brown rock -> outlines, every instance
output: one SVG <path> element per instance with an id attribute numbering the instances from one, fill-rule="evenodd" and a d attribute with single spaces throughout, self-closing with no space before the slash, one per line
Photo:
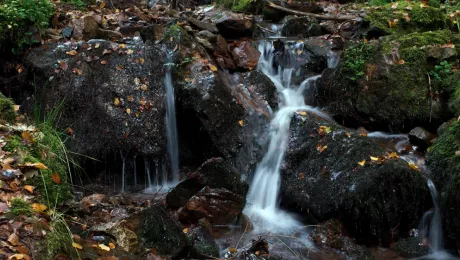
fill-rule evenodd
<path id="1" fill-rule="evenodd" d="M 97 194 L 97 193 L 85 197 L 81 200 L 81 204 L 85 204 L 86 205 L 91 206 L 99 204 L 104 200 L 106 195 L 102 194 Z"/>
<path id="2" fill-rule="evenodd" d="M 244 42 L 236 43 L 236 47 L 233 48 L 232 53 L 233 58 L 236 63 L 238 67 L 249 70 L 253 70 L 257 65 L 260 55 L 261 55 L 259 51 L 252 46 L 249 42 L 245 41 Z"/>
<path id="3" fill-rule="evenodd" d="M 203 22 L 193 18 L 189 18 L 188 21 L 195 27 L 201 30 L 206 30 L 212 33 L 217 33 L 219 32 L 215 24 L 211 23 Z"/>
<path id="4" fill-rule="evenodd" d="M 212 55 L 216 61 L 216 63 L 220 66 L 218 67 L 234 70 L 236 69 L 236 66 L 232 58 L 228 49 L 228 46 L 226 41 L 222 36 L 218 35 L 215 40 L 214 44 L 214 48 L 212 51 Z"/>
<path id="5" fill-rule="evenodd" d="M 208 187 L 205 187 L 188 201 L 186 205 L 179 211 L 179 218 L 182 222 L 186 222 L 190 223 L 195 222 L 202 218 L 205 218 L 213 224 L 229 224 L 240 214 L 244 207 L 245 202 L 244 198 L 225 189 L 220 188 L 216 189 L 212 189 Z"/>
<path id="6" fill-rule="evenodd" d="M 234 13 L 229 11 L 223 11 L 219 13 L 216 13 L 215 18 L 213 21 L 216 25 L 217 28 L 222 36 L 233 39 L 247 36 L 251 36 L 253 32 L 253 17 L 241 14 Z"/>

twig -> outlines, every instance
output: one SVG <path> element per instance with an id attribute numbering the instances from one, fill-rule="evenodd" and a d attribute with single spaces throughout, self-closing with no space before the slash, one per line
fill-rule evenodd
<path id="1" fill-rule="evenodd" d="M 298 259 L 300 260 L 299 256 L 283 241 L 279 238 L 278 237 L 274 237 L 276 238 L 288 248 L 288 250 L 292 252 L 297 258 Z"/>
<path id="2" fill-rule="evenodd" d="M 258 24 L 256 24 L 256 26 L 263 30 L 271 33 L 275 34 L 277 33 L 273 31 L 263 27 Z"/>
<path id="3" fill-rule="evenodd" d="M 250 221 L 246 221 L 246 225 L 243 233 L 237 243 L 235 248 L 238 248 L 238 246 L 240 242 L 245 234 L 246 233 L 249 222 Z"/>
<path id="4" fill-rule="evenodd" d="M 351 16 L 345 15 L 341 16 L 323 15 L 305 12 L 294 10 L 277 5 L 267 0 L 266 1 L 266 6 L 273 9 L 285 12 L 286 13 L 303 16 L 307 16 L 314 17 L 321 20 L 336 20 L 341 21 L 352 20 L 358 18 L 355 16 Z"/>

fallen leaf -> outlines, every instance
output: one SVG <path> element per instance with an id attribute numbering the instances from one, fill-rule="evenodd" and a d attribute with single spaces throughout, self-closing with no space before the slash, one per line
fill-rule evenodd
<path id="1" fill-rule="evenodd" d="M 393 153 L 390 153 L 388 157 L 391 159 L 395 159 L 400 158 L 399 155 L 398 156 L 396 152 L 391 152 Z"/>
<path id="2" fill-rule="evenodd" d="M 133 102 L 134 100 L 133 96 L 132 95 L 128 95 L 130 96 L 127 96 L 128 101 Z"/>
<path id="3" fill-rule="evenodd" d="M 357 163 L 361 166 L 364 166 L 366 162 L 366 160 L 363 160 Z"/>
<path id="4" fill-rule="evenodd" d="M 107 64 L 107 60 L 101 60 L 101 62 L 99 62 L 103 65 L 106 65 Z"/>
<path id="5" fill-rule="evenodd" d="M 6 203 L 0 202 L 0 213 L 3 213 L 8 211 L 9 209 L 8 205 Z"/>
<path id="6" fill-rule="evenodd" d="M 346 132 L 345 134 L 349 139 L 351 137 L 351 133 L 350 132 Z"/>
<path id="7" fill-rule="evenodd" d="M 320 126 L 318 130 L 318 132 L 320 136 L 324 136 L 325 134 L 329 134 L 331 131 L 330 127 L 326 126 Z"/>
<path id="8" fill-rule="evenodd" d="M 110 248 L 113 249 L 116 247 L 115 244 L 110 242 L 109 245 Z"/>
<path id="9" fill-rule="evenodd" d="M 114 100 L 114 105 L 118 107 L 119 105 L 120 107 L 120 101 L 118 97 L 115 97 Z"/>
<path id="10" fill-rule="evenodd" d="M 72 56 L 75 56 L 78 52 L 76 50 L 72 50 L 65 53 Z"/>
<path id="11" fill-rule="evenodd" d="M 303 180 L 305 176 L 305 172 L 304 174 L 303 172 L 299 174 L 298 179 L 299 180 Z"/>
<path id="12" fill-rule="evenodd" d="M 229 247 L 229 252 L 232 253 L 232 254 L 237 252 L 237 249 L 233 247 L 231 247 L 230 249 Z"/>
<path id="13" fill-rule="evenodd" d="M 396 3 L 392 4 L 391 8 L 394 9 L 396 9 L 398 7 L 399 3 L 397 1 Z"/>
<path id="14" fill-rule="evenodd" d="M 80 249 L 80 250 L 84 248 L 79 244 L 78 243 L 72 242 L 72 247 L 77 248 L 75 249 Z"/>
<path id="15" fill-rule="evenodd" d="M 371 161 L 379 161 L 379 158 L 377 157 L 370 156 Z"/>
<path id="16" fill-rule="evenodd" d="M 132 109 L 128 108 L 127 107 L 126 112 L 129 116 L 131 114 L 131 110 Z"/>
<path id="17" fill-rule="evenodd" d="M 147 91 L 148 90 L 148 86 L 145 84 L 144 84 L 140 86 L 140 89 L 144 91 Z"/>
<path id="18" fill-rule="evenodd" d="M 37 203 L 33 203 L 32 205 L 32 209 L 37 212 L 44 212 L 47 208 L 48 207 L 42 204 Z"/>
<path id="19" fill-rule="evenodd" d="M 317 151 L 321 152 L 320 153 L 324 152 L 324 151 L 327 147 L 327 145 L 321 146 L 321 144 L 317 144 Z"/>
<path id="20" fill-rule="evenodd" d="M 105 2 L 101 2 L 99 6 L 100 9 L 103 9 L 105 7 L 106 3 Z"/>
<path id="21" fill-rule="evenodd" d="M 243 126 L 244 125 L 244 121 L 243 120 L 239 120 L 238 122 L 240 126 Z"/>
<path id="22" fill-rule="evenodd" d="M 27 143 L 28 144 L 33 144 L 34 142 L 34 137 L 31 132 L 27 131 L 25 131 L 21 133 L 21 135 L 23 142 Z"/>
<path id="23" fill-rule="evenodd" d="M 54 183 L 55 182 L 56 184 L 60 184 L 61 183 L 61 179 L 58 173 L 55 173 L 51 175 L 51 177 Z"/>
<path id="24" fill-rule="evenodd" d="M 9 260 L 19 260 L 23 259 L 26 260 L 30 260 L 31 258 L 31 257 L 25 254 L 15 254 L 11 255 L 8 259 Z"/>
<path id="25" fill-rule="evenodd" d="M 59 61 L 58 64 L 59 62 L 59 66 L 62 70 L 66 71 L 68 68 L 68 64 L 64 61 Z"/>
<path id="26" fill-rule="evenodd" d="M 364 133 L 360 133 L 360 136 L 367 137 L 368 135 L 368 133 L 366 132 L 362 132 Z"/>
<path id="27" fill-rule="evenodd" d="M 216 72 L 217 71 L 217 67 L 212 64 L 208 64 L 208 65 L 211 70 L 211 71 Z"/>
<path id="28" fill-rule="evenodd" d="M 110 247 L 107 246 L 103 244 L 99 244 L 98 247 L 103 250 L 108 251 L 110 251 Z"/>
<path id="29" fill-rule="evenodd" d="M 40 163 L 35 163 L 25 162 L 25 163 L 18 166 L 23 167 L 30 167 L 38 169 L 48 169 L 44 164 L 39 162 Z"/>
<path id="30" fill-rule="evenodd" d="M 126 48 L 126 44 L 121 44 L 119 46 L 121 49 L 125 49 Z"/>
<path id="31" fill-rule="evenodd" d="M 95 48 L 96 49 L 100 47 L 100 43 L 96 43 Z"/>
<path id="32" fill-rule="evenodd" d="M 16 233 L 11 233 L 13 234 L 9 235 L 8 240 L 7 240 L 11 245 L 16 246 L 22 244 L 19 242 L 19 238 Z"/>
<path id="33" fill-rule="evenodd" d="M 419 171 L 419 167 L 412 163 L 408 163 L 409 167 L 413 169 L 414 170 Z"/>
<path id="34" fill-rule="evenodd" d="M 141 64 L 144 64 L 145 61 L 144 58 L 140 58 L 139 60 Z"/>
<path id="35" fill-rule="evenodd" d="M 133 54 L 134 52 L 134 50 L 132 49 L 128 49 L 126 53 L 129 55 Z"/>
<path id="36" fill-rule="evenodd" d="M 33 193 L 35 187 L 30 185 L 25 185 L 24 188 L 26 190 L 30 193 Z"/>
<path id="37" fill-rule="evenodd" d="M 187 234 L 189 229 L 188 228 L 184 228 L 183 231 L 183 233 Z"/>
<path id="38" fill-rule="evenodd" d="M 305 111 L 296 111 L 295 113 L 302 116 L 307 116 L 307 112 Z"/>
<path id="39" fill-rule="evenodd" d="M 405 63 L 406 62 L 402 59 L 401 59 L 397 61 L 398 62 L 396 63 L 401 65 Z"/>
<path id="40" fill-rule="evenodd" d="M 256 256 L 260 255 L 260 251 L 256 251 L 255 254 L 256 255 L 258 255 Z"/>
<path id="41" fill-rule="evenodd" d="M 423 1 L 420 5 L 420 8 L 425 8 L 429 6 L 424 2 Z"/>

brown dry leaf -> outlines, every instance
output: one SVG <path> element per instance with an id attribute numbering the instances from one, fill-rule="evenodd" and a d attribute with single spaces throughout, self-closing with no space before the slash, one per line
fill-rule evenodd
<path id="1" fill-rule="evenodd" d="M 237 252 L 238 250 L 236 248 L 232 247 L 230 249 L 229 247 L 229 252 L 232 253 L 232 254 Z"/>
<path id="2" fill-rule="evenodd" d="M 69 127 L 69 128 L 66 129 L 66 133 L 71 136 L 74 135 L 74 130 L 73 129 Z"/>
<path id="3" fill-rule="evenodd" d="M 239 120 L 238 122 L 240 126 L 243 126 L 244 125 L 244 121 L 243 120 Z"/>
<path id="4" fill-rule="evenodd" d="M 35 187 L 30 185 L 25 185 L 24 188 L 26 190 L 30 193 L 33 193 Z"/>
<path id="5" fill-rule="evenodd" d="M 108 63 L 107 60 L 101 60 L 101 62 L 99 62 L 103 65 L 106 65 Z"/>
<path id="6" fill-rule="evenodd" d="M 8 259 L 9 260 L 19 260 L 23 259 L 26 260 L 30 260 L 31 258 L 31 257 L 25 254 L 15 254 L 11 255 Z"/>
<path id="7" fill-rule="evenodd" d="M 72 247 L 77 248 L 75 249 L 80 249 L 80 250 L 84 248 L 79 244 L 78 243 L 72 242 Z"/>
<path id="8" fill-rule="evenodd" d="M 3 213 L 9 210 L 9 208 L 7 204 L 6 203 L 0 202 L 0 213 Z"/>
<path id="9" fill-rule="evenodd" d="M 81 76 L 83 73 L 81 69 L 77 68 L 73 68 L 72 71 L 73 73 L 79 76 Z"/>
<path id="10" fill-rule="evenodd" d="M 299 180 L 303 180 L 305 177 L 305 172 L 304 174 L 303 172 L 299 174 L 298 179 Z"/>
<path id="11" fill-rule="evenodd" d="M 406 62 L 402 59 L 401 59 L 397 61 L 398 62 L 396 63 L 401 65 L 405 63 Z"/>
<path id="12" fill-rule="evenodd" d="M 51 177 L 54 183 L 59 184 L 61 183 L 61 179 L 58 173 L 55 173 L 51 175 Z"/>
<path id="13" fill-rule="evenodd" d="M 117 97 L 115 98 L 114 99 L 114 105 L 118 107 L 119 105 L 120 107 L 120 103 L 121 103 L 119 98 Z"/>
<path id="14" fill-rule="evenodd" d="M 261 252 L 259 251 L 257 251 L 256 250 L 255 255 L 257 255 L 257 256 L 261 254 Z"/>
<path id="15" fill-rule="evenodd" d="M 361 166 L 364 166 L 366 162 L 366 160 L 363 160 L 357 163 Z"/>
<path id="16" fill-rule="evenodd" d="M 456 46 L 452 43 L 448 43 L 443 45 L 440 47 L 445 48 L 450 48 L 454 49 L 455 47 Z"/>
<path id="17" fill-rule="evenodd" d="M 25 131 L 21 133 L 21 136 L 24 142 L 26 142 L 28 144 L 33 144 L 34 142 L 34 138 L 30 131 Z"/>
<path id="18" fill-rule="evenodd" d="M 351 133 L 350 132 L 346 132 L 345 134 L 349 139 L 351 137 Z"/>
<path id="19" fill-rule="evenodd" d="M 68 69 L 68 64 L 64 61 L 60 61 L 58 62 L 61 69 L 65 71 Z"/>
<path id="20" fill-rule="evenodd" d="M 11 233 L 13 234 L 10 234 L 7 241 L 12 245 L 15 246 L 17 246 L 21 244 L 19 240 L 19 238 L 17 234 L 15 233 Z"/>
<path id="21" fill-rule="evenodd" d="M 127 100 L 131 102 L 135 100 L 134 99 L 132 95 L 130 95 L 126 98 L 129 99 Z"/>
<path id="22" fill-rule="evenodd" d="M 38 169 L 49 169 L 44 164 L 39 162 L 39 163 L 24 162 L 26 163 L 19 165 L 21 167 L 30 167 Z"/>
<path id="23" fill-rule="evenodd" d="M 32 209 L 37 212 L 44 212 L 47 208 L 47 206 L 42 204 L 37 203 L 33 203 L 32 205 Z"/>
<path id="24" fill-rule="evenodd" d="M 129 55 L 133 54 L 134 52 L 134 50 L 132 49 L 128 49 L 126 53 Z"/>
<path id="25" fill-rule="evenodd" d="M 146 84 L 142 84 L 140 87 L 141 90 L 146 91 L 148 90 L 148 86 Z"/>
<path id="26" fill-rule="evenodd" d="M 368 133 L 366 132 L 362 133 L 360 133 L 360 136 L 367 137 L 368 135 Z"/>
<path id="27" fill-rule="evenodd" d="M 116 70 L 118 70 L 119 71 L 124 69 L 124 65 L 118 65 L 117 67 L 116 65 Z"/>
<path id="28" fill-rule="evenodd" d="M 396 27 L 397 24 L 399 20 L 398 19 L 394 19 L 393 21 L 389 20 L 387 20 L 388 22 L 389 28 L 393 28 Z"/>
<path id="29" fill-rule="evenodd" d="M 98 247 L 103 250 L 106 251 L 110 251 L 110 247 L 109 247 L 104 244 L 99 244 Z"/>
<path id="30" fill-rule="evenodd" d="M 211 71 L 216 72 L 217 71 L 217 67 L 212 64 L 208 64 L 208 65 L 211 70 Z"/>
<path id="31" fill-rule="evenodd" d="M 72 50 L 65 53 L 69 55 L 71 56 L 75 56 L 78 52 L 76 50 Z"/>
<path id="32" fill-rule="evenodd" d="M 113 249 L 116 247 L 115 244 L 110 242 L 109 245 L 110 248 Z"/>

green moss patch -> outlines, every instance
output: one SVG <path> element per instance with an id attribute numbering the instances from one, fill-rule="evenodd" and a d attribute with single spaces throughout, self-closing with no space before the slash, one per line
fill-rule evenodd
<path id="1" fill-rule="evenodd" d="M 11 122 L 15 120 L 16 116 L 16 114 L 14 110 L 14 104 L 12 100 L 8 98 L 6 98 L 1 92 L 0 94 L 0 120 L 5 120 L 3 121 Z"/>

